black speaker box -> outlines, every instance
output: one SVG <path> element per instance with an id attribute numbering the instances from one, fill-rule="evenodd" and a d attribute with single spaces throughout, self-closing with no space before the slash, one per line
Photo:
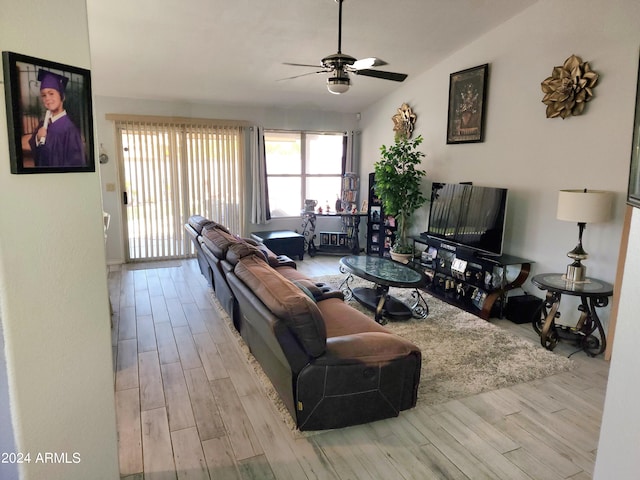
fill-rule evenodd
<path id="1" fill-rule="evenodd" d="M 543 302 L 543 300 L 533 295 L 527 294 L 508 297 L 507 304 L 505 310 L 505 314 L 506 318 L 513 322 L 518 324 L 527 323 L 531 323 Z"/>

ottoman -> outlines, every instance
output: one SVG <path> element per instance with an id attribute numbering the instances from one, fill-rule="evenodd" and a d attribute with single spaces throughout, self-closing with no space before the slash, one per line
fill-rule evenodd
<path id="1" fill-rule="evenodd" d="M 264 244 L 265 246 L 278 255 L 285 255 L 294 258 L 294 256 L 298 256 L 300 260 L 303 260 L 304 252 L 304 236 L 293 231 L 287 230 L 281 230 L 279 231 L 254 232 L 250 235 L 253 239 Z"/>

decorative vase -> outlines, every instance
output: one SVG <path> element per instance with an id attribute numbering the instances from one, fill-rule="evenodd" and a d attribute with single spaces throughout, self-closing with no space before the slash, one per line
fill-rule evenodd
<path id="1" fill-rule="evenodd" d="M 412 255 L 411 253 L 398 253 L 391 251 L 390 254 L 392 260 L 405 264 L 409 263 L 410 259 L 411 259 Z"/>

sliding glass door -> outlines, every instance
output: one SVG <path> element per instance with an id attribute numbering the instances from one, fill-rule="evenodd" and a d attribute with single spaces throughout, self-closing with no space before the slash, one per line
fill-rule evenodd
<path id="1" fill-rule="evenodd" d="M 127 261 L 179 258 L 194 255 L 192 244 L 183 227 L 190 215 L 199 214 L 223 224 L 240 233 L 244 224 L 242 189 L 243 174 L 242 147 L 242 132 L 239 126 L 221 126 L 166 122 L 117 121 L 117 128 L 120 145 L 123 187 L 122 198 L 125 213 L 126 253 Z"/>

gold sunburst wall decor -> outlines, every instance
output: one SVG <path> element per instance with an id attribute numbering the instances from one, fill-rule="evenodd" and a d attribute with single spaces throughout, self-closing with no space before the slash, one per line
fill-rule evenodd
<path id="1" fill-rule="evenodd" d="M 407 139 L 411 138 L 417 118 L 417 115 L 413 113 L 411 107 L 404 102 L 401 107 L 397 109 L 397 113 L 392 118 L 394 125 L 393 129 L 395 133 L 396 140 L 403 138 Z"/>
<path id="2" fill-rule="evenodd" d="M 598 74 L 592 71 L 588 62 L 583 62 L 580 57 L 573 55 L 565 60 L 564 65 L 554 67 L 551 76 L 547 78 L 540 84 L 544 95 L 542 102 L 547 105 L 546 114 L 547 118 L 554 118 L 559 117 L 564 119 L 572 115 L 574 116 L 582 114 L 586 103 L 592 99 L 593 91 L 598 79 Z"/>

